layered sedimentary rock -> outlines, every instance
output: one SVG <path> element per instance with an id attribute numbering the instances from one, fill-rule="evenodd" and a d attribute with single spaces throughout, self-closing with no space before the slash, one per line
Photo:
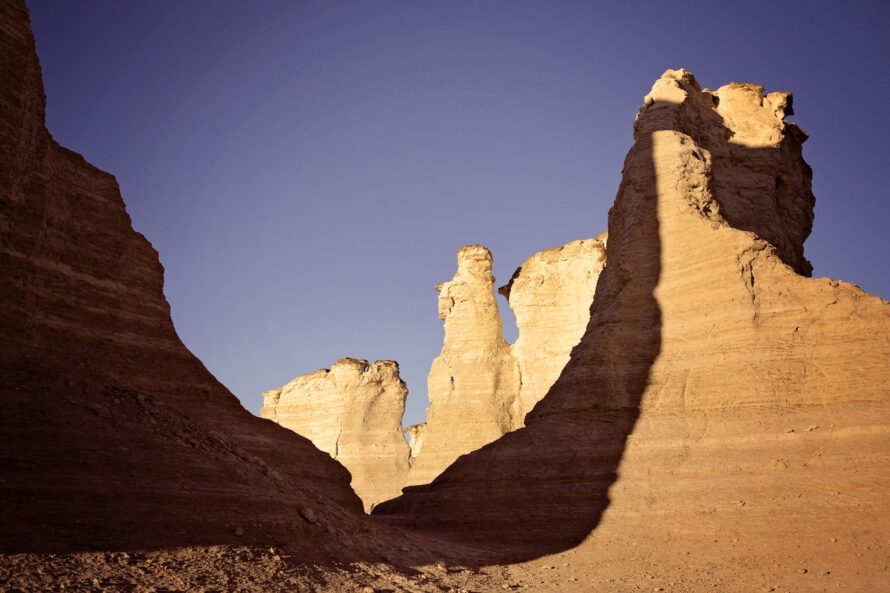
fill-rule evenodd
<path id="1" fill-rule="evenodd" d="M 428 380 L 430 406 L 427 411 L 427 422 L 407 429 L 411 438 L 412 464 L 407 483 L 412 485 L 429 483 L 456 459 L 522 426 L 526 414 L 547 392 L 568 360 L 571 350 L 579 342 L 587 325 L 598 278 L 605 263 L 605 238 L 605 233 L 597 238 L 576 241 L 536 253 L 519 267 L 508 284 L 500 289 L 516 315 L 519 332 L 518 340 L 510 346 L 504 341 L 502 323 L 495 299 L 491 253 L 478 244 L 465 247 L 458 252 L 458 270 L 453 280 L 439 286 L 439 314 L 445 325 L 445 338 L 441 355 L 434 361 Z"/>
<path id="2" fill-rule="evenodd" d="M 890 489 L 890 304 L 852 285 L 827 279 L 811 279 L 802 246 L 812 224 L 811 172 L 801 155 L 806 134 L 785 119 L 792 105 L 789 93 L 765 93 L 759 85 L 732 83 L 713 92 L 702 90 L 690 73 L 668 70 L 656 83 L 638 115 L 617 198 L 609 217 L 608 263 L 600 277 L 587 331 L 551 390 L 526 418 L 526 426 L 457 461 L 431 485 L 408 488 L 400 499 L 378 506 L 376 513 L 395 522 L 466 540 L 513 547 L 530 557 L 572 547 L 591 535 L 585 546 L 623 547 L 644 558 L 676 545 L 687 551 L 688 559 L 735 555 L 739 549 L 758 561 L 800 563 L 837 571 L 840 557 L 861 563 L 886 555 Z M 865 582 L 877 583 L 880 566 L 863 566 Z"/>
<path id="3" fill-rule="evenodd" d="M 590 310 L 599 276 L 605 264 L 606 246 L 606 232 L 593 239 L 577 240 L 562 246 L 537 252 L 521 265 L 508 283 L 498 291 L 506 297 L 515 316 L 519 332 L 517 339 L 511 346 L 511 352 L 518 363 L 521 377 L 520 388 L 514 402 L 515 417 L 522 419 L 547 392 L 569 360 L 570 352 L 579 342 L 589 322 Z"/>
<path id="4" fill-rule="evenodd" d="M 353 489 L 363 501 L 367 511 L 377 503 L 400 495 L 407 473 L 410 451 L 402 432 L 402 420 L 408 391 L 400 377 L 398 364 L 393 361 L 377 361 L 370 364 L 365 360 L 345 358 L 334 363 L 330 369 L 324 369 L 297 378 L 282 387 L 265 392 L 261 415 L 308 438 L 320 449 L 328 453 L 351 472 Z"/>
<path id="5" fill-rule="evenodd" d="M 441 353 L 434 361 L 428 377 L 428 395 L 430 403 L 423 433 L 423 450 L 414 458 L 408 480 L 408 484 L 421 484 L 429 482 L 460 455 L 490 442 L 518 426 L 521 420 L 514 415 L 513 403 L 520 386 L 519 368 L 503 335 L 503 328 L 494 290 L 495 279 L 492 274 L 492 256 L 488 249 L 480 245 L 470 245 L 460 249 L 457 255 L 458 269 L 452 280 L 437 286 L 439 318 L 444 321 L 445 336 Z"/>
<path id="6" fill-rule="evenodd" d="M 10 0 L 0 6 L 0 270 L 0 392 L 4 401 L 0 422 L 0 547 L 4 550 L 55 550 L 129 546 L 145 547 L 281 539 L 310 542 L 320 553 L 322 532 L 299 516 L 299 507 L 310 504 L 319 523 L 334 519 L 344 525 L 361 519 L 359 499 L 350 491 L 348 473 L 304 438 L 248 413 L 182 344 L 175 331 L 163 292 L 163 269 L 151 244 L 133 229 L 115 179 L 54 142 L 44 125 L 45 96 L 25 3 Z"/>
<path id="7" fill-rule="evenodd" d="M 458 250 L 458 269 L 452 280 L 437 286 L 439 317 L 444 321 L 445 337 L 442 352 L 433 363 L 428 379 L 430 403 L 427 422 L 404 429 L 410 443 L 406 444 L 401 425 L 407 391 L 398 378 L 396 363 L 374 363 L 368 372 L 366 361 L 343 359 L 330 370 L 299 377 L 282 388 L 265 392 L 261 415 L 301 434 L 342 463 L 353 475 L 353 486 L 368 509 L 401 493 L 402 485 L 429 483 L 459 456 L 468 453 L 521 426 L 525 415 L 553 384 L 586 329 L 596 284 L 605 262 L 605 233 L 597 238 L 581 240 L 534 254 L 516 270 L 510 282 L 500 289 L 516 314 L 520 337 L 512 346 L 506 343 L 495 295 L 491 253 L 483 245 L 469 245 Z"/>

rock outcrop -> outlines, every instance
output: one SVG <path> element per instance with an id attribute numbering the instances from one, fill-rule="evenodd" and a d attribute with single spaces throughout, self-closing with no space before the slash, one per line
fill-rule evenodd
<path id="1" fill-rule="evenodd" d="M 445 323 L 445 337 L 442 352 L 434 362 L 428 378 L 429 406 L 426 423 L 410 428 L 412 459 L 407 485 L 427 484 L 460 456 L 475 450 L 522 426 L 526 414 L 546 393 L 568 361 L 570 352 L 581 338 L 587 325 L 598 277 L 605 263 L 605 238 L 604 234 L 594 239 L 581 240 L 536 253 L 518 268 L 509 283 L 500 289 L 516 315 L 519 332 L 517 341 L 509 346 L 503 338 L 503 326 L 495 299 L 491 252 L 478 244 L 465 247 L 458 251 L 458 270 L 453 280 L 439 286 L 439 316 Z"/>
<path id="2" fill-rule="evenodd" d="M 580 240 L 534 254 L 519 267 L 508 284 L 500 288 L 499 292 L 506 297 L 515 316 L 519 332 L 517 340 L 511 346 L 511 352 L 519 366 L 521 380 L 519 392 L 514 401 L 514 417 L 524 420 L 526 415 L 551 387 L 569 360 L 571 351 L 581 340 L 590 318 L 590 310 L 599 276 L 605 264 L 606 254 L 606 232 L 593 239 Z"/>
<path id="3" fill-rule="evenodd" d="M 519 267 L 508 284 L 500 289 L 516 315 L 520 334 L 515 344 L 507 345 L 495 296 L 491 252 L 480 244 L 463 247 L 457 253 L 458 268 L 453 280 L 437 286 L 439 316 L 444 322 L 445 337 L 441 355 L 434 361 L 428 380 L 430 404 L 427 422 L 405 428 L 406 444 L 401 426 L 407 389 L 398 377 L 398 368 L 395 362 L 378 362 L 368 367 L 367 361 L 350 359 L 339 360 L 330 371 L 323 370 L 297 378 L 284 387 L 265 392 L 261 415 L 306 437 L 343 464 L 353 476 L 352 486 L 370 511 L 377 503 L 396 497 L 405 484 L 428 484 L 458 457 L 475 450 L 522 426 L 526 413 L 542 398 L 559 375 L 586 329 L 597 280 L 605 264 L 605 234 L 536 253 Z"/>
<path id="4" fill-rule="evenodd" d="M 513 403 L 518 393 L 520 383 L 519 368 L 503 335 L 503 328 L 494 290 L 491 252 L 481 245 L 470 245 L 460 249 L 457 255 L 458 269 L 452 280 L 436 287 L 439 292 L 438 304 L 439 318 L 444 321 L 445 337 L 441 353 L 434 361 L 428 377 L 428 395 L 430 403 L 423 433 L 423 450 L 414 458 L 407 484 L 423 484 L 429 482 L 460 455 L 483 446 L 520 425 L 521 419 L 516 417 Z"/>
<path id="5" fill-rule="evenodd" d="M 324 532 L 299 518 L 299 506 L 311 506 L 320 520 L 349 525 L 364 521 L 359 501 L 349 488 L 349 474 L 305 439 L 248 413 L 184 346 L 176 334 L 163 292 L 163 269 L 151 244 L 133 229 L 115 179 L 53 141 L 44 124 L 45 97 L 26 6 L 18 0 L 0 4 L 0 270 L 0 390 L 4 406 L 0 419 L 0 550 L 28 551 L 144 548 L 279 539 L 303 542 L 317 553 L 325 553 Z"/>
<path id="6" fill-rule="evenodd" d="M 264 405 L 259 414 L 304 436 L 343 465 L 352 475 L 352 488 L 363 501 L 367 512 L 377 503 L 399 496 L 407 475 L 410 451 L 402 432 L 402 420 L 408 390 L 400 377 L 398 364 L 393 361 L 377 361 L 370 364 L 365 360 L 345 358 L 334 363 L 330 370 L 324 369 L 297 378 L 282 387 L 264 392 Z"/>
<path id="7" fill-rule="evenodd" d="M 834 567 L 840 551 L 830 543 L 844 540 L 859 564 L 886 558 L 890 485 L 890 304 L 852 285 L 827 279 L 811 279 L 802 246 L 812 224 L 811 171 L 800 155 L 806 134 L 786 119 L 792 103 L 789 93 L 766 93 L 757 85 L 732 83 L 713 92 L 700 89 L 691 73 L 668 70 L 655 84 L 637 118 L 616 201 L 609 215 L 608 263 L 599 280 L 588 329 L 547 396 L 526 416 L 526 426 L 457 461 L 430 485 L 407 488 L 401 498 L 379 506 L 375 512 L 388 520 L 463 540 L 512 547 L 512 559 L 563 550 L 587 540 L 584 555 L 622 546 L 640 558 L 662 553 L 665 546 L 681 545 L 691 559 L 720 556 L 751 559 Z"/>

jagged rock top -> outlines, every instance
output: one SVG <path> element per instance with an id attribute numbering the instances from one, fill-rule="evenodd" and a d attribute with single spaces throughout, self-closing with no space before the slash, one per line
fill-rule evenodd
<path id="1" fill-rule="evenodd" d="M 764 87 L 756 84 L 732 82 L 714 91 L 703 90 L 690 72 L 681 69 L 666 71 L 654 84 L 637 116 L 633 134 L 637 141 L 660 130 L 671 130 L 688 135 L 698 145 L 702 157 L 716 170 L 707 189 L 714 197 L 701 212 L 715 220 L 723 220 L 737 228 L 753 232 L 773 246 L 782 260 L 802 275 L 810 275 L 813 267 L 804 256 L 804 242 L 812 230 L 815 200 L 811 190 L 812 170 L 800 159 L 801 147 L 808 135 L 785 117 L 793 114 L 791 93 L 782 91 L 764 94 Z"/>

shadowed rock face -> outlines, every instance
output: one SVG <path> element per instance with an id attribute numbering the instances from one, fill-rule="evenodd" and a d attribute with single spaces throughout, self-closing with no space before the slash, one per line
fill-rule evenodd
<path id="1" fill-rule="evenodd" d="M 519 427 L 526 414 L 549 389 L 569 359 L 569 354 L 584 334 L 597 281 L 605 263 L 605 234 L 593 239 L 581 240 L 533 254 L 514 274 L 510 282 L 500 290 L 516 314 L 520 337 L 513 346 L 504 342 L 492 275 L 492 255 L 480 245 L 465 246 L 458 253 L 458 269 L 452 281 L 439 285 L 439 316 L 444 322 L 445 338 L 441 355 L 434 362 L 429 377 L 431 404 L 427 422 L 404 429 L 411 442 L 406 444 L 401 426 L 407 389 L 398 376 L 398 366 L 393 362 L 379 362 L 369 366 L 365 360 L 342 359 L 330 369 L 298 377 L 282 388 L 265 392 L 261 415 L 299 433 L 342 463 L 353 474 L 352 486 L 368 508 L 397 496 L 404 485 L 429 483 L 459 456 L 472 451 Z"/>
<path id="2" fill-rule="evenodd" d="M 401 424 L 408 390 L 400 378 L 398 364 L 393 361 L 377 361 L 368 365 L 368 361 L 347 358 L 337 361 L 329 370 L 323 369 L 311 374 L 298 377 L 283 387 L 265 392 L 261 415 L 308 438 L 320 449 L 328 453 L 351 472 L 353 489 L 369 510 L 378 502 L 397 497 L 407 476 L 410 450 L 402 432 Z"/>
<path id="3" fill-rule="evenodd" d="M 459 539 L 498 546 L 511 561 L 576 546 L 596 529 L 592 545 L 620 539 L 638 547 L 640 555 L 671 540 L 730 547 L 741 538 L 789 549 L 808 544 L 813 559 L 831 560 L 822 542 L 831 537 L 863 542 L 881 540 L 888 529 L 890 424 L 890 304 L 847 283 L 805 277 L 811 269 L 802 252 L 812 221 L 810 170 L 800 155 L 805 133 L 784 119 L 792 100 L 786 92 L 764 95 L 760 86 L 734 83 L 713 92 L 701 90 L 691 73 L 668 70 L 654 86 L 634 124 L 635 142 L 625 161 L 621 186 L 609 217 L 608 264 L 600 277 L 587 331 L 549 393 L 526 418 L 526 427 L 458 460 L 430 485 L 406 489 L 401 498 L 379 506 L 374 513 L 396 522 Z"/>
<path id="4" fill-rule="evenodd" d="M 348 524 L 360 518 L 360 503 L 350 489 L 348 473 L 305 439 L 248 413 L 182 344 L 175 331 L 163 292 L 163 269 L 151 244 L 133 229 L 114 178 L 53 141 L 44 124 L 44 91 L 25 4 L 11 0 L 0 5 L 0 270 L 0 391 L 4 400 L 0 422 L 0 549 L 13 550 L 112 549 L 278 539 L 305 540 L 321 551 L 320 530 L 298 517 L 299 506 L 311 505 L 320 522 L 334 519 Z M 243 536 L 232 535 L 240 525 Z"/>

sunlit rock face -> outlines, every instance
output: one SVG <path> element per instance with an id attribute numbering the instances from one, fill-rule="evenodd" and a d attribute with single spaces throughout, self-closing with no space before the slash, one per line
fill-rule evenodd
<path id="1" fill-rule="evenodd" d="M 437 286 L 439 317 L 443 320 L 445 337 L 441 354 L 433 363 L 428 379 L 430 403 L 426 422 L 401 430 L 406 392 L 395 362 L 379 362 L 369 365 L 364 360 L 342 359 L 330 369 L 299 377 L 283 387 L 266 392 L 261 415 L 303 435 L 343 464 L 353 476 L 352 485 L 369 510 L 378 503 L 397 496 L 404 485 L 429 483 L 460 456 L 477 449 L 522 426 L 525 414 L 543 397 L 558 376 L 587 327 L 596 284 L 605 263 L 605 233 L 596 238 L 576 241 L 534 254 L 518 268 L 510 282 L 500 290 L 516 314 L 520 336 L 514 345 L 506 344 L 495 294 L 491 252 L 482 245 L 462 247 L 457 254 L 458 269 L 452 280 Z"/>
<path id="2" fill-rule="evenodd" d="M 345 358 L 335 362 L 330 369 L 324 369 L 297 378 L 280 388 L 265 392 L 261 415 L 308 438 L 320 449 L 329 454 L 350 471 L 354 490 L 363 501 L 366 510 L 370 510 L 374 504 L 398 496 L 408 471 L 409 446 L 402 434 L 401 424 L 408 390 L 400 378 L 398 364 L 393 361 L 377 361 L 370 364 L 365 360 Z"/>
<path id="3" fill-rule="evenodd" d="M 414 459 L 408 480 L 409 484 L 428 483 L 461 454 L 477 449 L 518 426 L 521 420 L 516 414 L 513 404 L 520 387 L 519 367 L 503 337 L 503 328 L 494 290 L 495 280 L 492 274 L 492 256 L 488 249 L 478 244 L 461 248 L 457 254 L 458 269 L 453 279 L 438 286 L 439 294 L 438 304 L 439 316 L 444 322 L 445 337 L 441 353 L 434 361 L 428 377 L 428 394 L 430 403 L 423 438 L 423 450 Z"/>
<path id="4" fill-rule="evenodd" d="M 517 269 L 509 283 L 498 290 L 506 297 L 515 316 L 519 332 L 516 342 L 511 345 L 511 352 L 519 366 L 521 379 L 519 391 L 514 400 L 514 416 L 521 420 L 547 392 L 556 380 L 568 361 L 572 348 L 578 344 L 587 327 L 597 282 L 606 260 L 606 232 L 593 239 L 574 241 L 566 245 L 544 250 L 534 254 Z"/>
<path id="5" fill-rule="evenodd" d="M 801 158 L 805 134 L 787 119 L 792 99 L 787 93 L 766 93 L 757 85 L 732 83 L 713 92 L 702 90 L 688 71 L 666 71 L 647 97 L 634 126 L 635 143 L 625 161 L 621 185 L 609 218 L 608 261 L 599 279 L 588 328 L 551 390 L 526 417 L 526 426 L 455 462 L 431 485 L 406 489 L 402 497 L 378 507 L 377 513 L 399 523 L 485 544 L 513 545 L 533 556 L 577 546 L 614 546 L 618 541 L 643 558 L 668 542 L 682 542 L 691 555 L 792 552 L 827 567 L 836 556 L 826 541 L 847 541 L 865 551 L 884 539 L 890 527 L 890 473 L 890 304 L 847 283 L 812 277 L 802 249 L 814 218 L 810 168 Z"/>

